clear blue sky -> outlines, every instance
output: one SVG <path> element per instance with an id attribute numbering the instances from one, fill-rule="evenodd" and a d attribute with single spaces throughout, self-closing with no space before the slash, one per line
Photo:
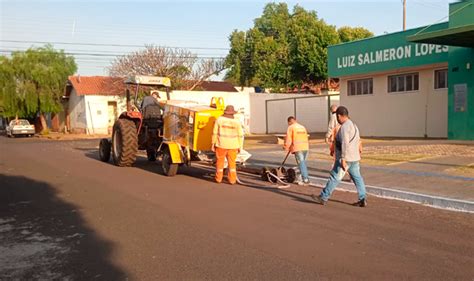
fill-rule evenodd
<path id="1" fill-rule="evenodd" d="M 4 52 L 11 50 L 22 50 L 32 46 L 42 46 L 37 43 L 9 42 L 5 41 L 24 41 L 90 43 L 128 45 L 137 45 L 152 44 L 176 47 L 205 48 L 191 50 L 200 56 L 219 57 L 226 55 L 228 46 L 228 36 L 234 29 L 245 30 L 253 26 L 253 20 L 261 15 L 264 5 L 270 1 L 178 1 L 49 1 L 10 1 L 0 0 L 0 50 Z M 320 18 L 337 27 L 346 26 L 361 26 L 369 29 L 377 35 L 398 31 L 402 29 L 402 0 L 381 0 L 372 1 L 286 1 L 291 9 L 296 3 L 309 10 L 315 10 Z M 55 44 L 55 48 L 60 48 L 72 53 L 96 54 L 100 53 L 104 56 L 76 55 L 80 75 L 106 75 L 113 55 L 126 53 L 138 49 L 138 47 L 67 45 Z M 407 0 L 407 27 L 412 28 L 438 22 L 448 16 L 448 3 L 452 0 Z"/>

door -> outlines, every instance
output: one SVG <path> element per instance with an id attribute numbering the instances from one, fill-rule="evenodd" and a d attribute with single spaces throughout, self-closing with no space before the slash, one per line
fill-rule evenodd
<path id="1" fill-rule="evenodd" d="M 111 101 L 113 102 L 108 102 L 108 124 L 109 132 L 110 132 L 112 128 L 117 117 L 117 102 Z"/>

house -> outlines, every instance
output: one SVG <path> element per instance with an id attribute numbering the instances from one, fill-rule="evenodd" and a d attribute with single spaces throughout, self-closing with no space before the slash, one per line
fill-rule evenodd
<path id="1" fill-rule="evenodd" d="M 122 78 L 118 77 L 98 76 L 82 76 L 76 75 L 68 78 L 65 94 L 65 99 L 67 100 L 66 115 L 66 125 L 69 132 L 75 133 L 98 134 L 106 134 L 110 133 L 114 123 L 120 113 L 126 110 L 126 98 L 125 93 L 126 87 Z"/>

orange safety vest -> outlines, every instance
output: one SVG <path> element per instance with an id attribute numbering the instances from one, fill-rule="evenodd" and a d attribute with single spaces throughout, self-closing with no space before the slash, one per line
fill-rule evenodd
<path id="1" fill-rule="evenodd" d="M 230 149 L 238 149 L 242 148 L 243 144 L 243 132 L 241 124 L 238 119 L 233 119 L 222 116 L 220 116 L 216 121 L 214 125 L 212 139 L 212 144 L 219 148 Z"/>
<path id="2" fill-rule="evenodd" d="M 308 135 L 307 131 L 305 127 L 297 123 L 294 124 L 290 126 L 289 126 L 287 131 L 285 143 L 285 149 L 288 150 L 293 153 L 293 152 L 309 150 L 309 144 Z"/>

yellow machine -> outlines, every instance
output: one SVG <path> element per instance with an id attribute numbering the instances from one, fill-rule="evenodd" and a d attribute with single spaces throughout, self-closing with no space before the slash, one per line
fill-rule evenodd
<path id="1" fill-rule="evenodd" d="M 180 164 L 188 164 L 193 160 L 197 160 L 198 151 L 211 151 L 212 145 L 212 136 L 214 124 L 216 119 L 223 114 L 225 105 L 222 98 L 212 98 L 210 106 L 199 105 L 183 101 L 168 101 L 161 103 L 164 108 L 163 122 L 163 140 L 159 150 L 162 154 L 162 164 L 165 174 L 169 176 L 174 176 L 177 172 L 178 168 Z"/>

